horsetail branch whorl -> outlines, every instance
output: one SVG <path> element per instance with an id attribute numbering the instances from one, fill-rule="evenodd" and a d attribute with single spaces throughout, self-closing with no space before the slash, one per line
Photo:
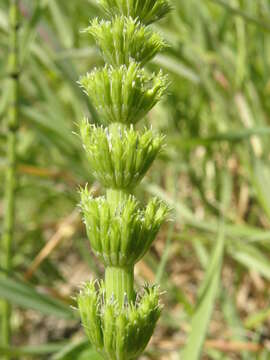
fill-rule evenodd
<path id="1" fill-rule="evenodd" d="M 140 68 L 138 64 L 132 61 L 127 68 L 126 64 L 116 68 L 106 65 L 101 69 L 96 69 L 81 78 L 80 83 L 85 90 L 86 94 L 90 97 L 100 117 L 100 121 L 105 125 L 109 125 L 113 123 L 122 123 L 128 125 L 135 124 L 145 116 L 156 104 L 162 97 L 167 89 L 168 83 L 167 76 L 164 76 L 161 71 L 157 74 L 153 74 L 149 75 L 145 70 Z"/>
<path id="2" fill-rule="evenodd" d="M 92 35 L 101 51 L 103 56 L 107 63 L 116 66 L 120 66 L 124 63 L 127 67 L 132 60 L 137 62 L 141 66 L 153 58 L 156 54 L 164 49 L 167 45 L 161 36 L 142 24 L 138 19 L 134 19 L 130 17 L 120 16 L 121 17 L 116 17 L 109 21 L 94 19 L 89 27 L 85 31 Z"/>
<path id="3" fill-rule="evenodd" d="M 163 147 L 164 141 L 164 136 L 155 133 L 151 130 L 144 129 L 142 132 L 135 131 L 132 125 L 124 128 L 120 124 L 116 124 L 114 128 L 97 127 L 88 123 L 85 119 L 81 125 L 81 136 L 84 148 L 86 152 L 93 175 L 101 182 L 103 186 L 107 188 L 130 189 L 134 188 L 141 180 Z"/>
<path id="4" fill-rule="evenodd" d="M 128 360 L 135 359 L 142 353 L 150 339 L 154 330 L 157 321 L 160 315 L 162 308 L 159 302 L 159 289 L 155 286 L 145 286 L 143 293 L 138 295 L 136 300 L 132 303 L 127 303 L 122 307 L 115 301 L 113 297 L 109 298 L 105 297 L 104 292 L 104 284 L 91 281 L 85 284 L 78 297 L 78 304 L 84 328 L 92 343 L 105 359 L 120 360 Z"/>
<path id="5" fill-rule="evenodd" d="M 135 19 L 138 18 L 142 23 L 149 24 L 159 20 L 165 16 L 171 10 L 171 6 L 169 4 L 167 0 L 99 0 L 100 4 L 108 16 L 118 15 L 122 15 L 129 16 Z"/>
<path id="6" fill-rule="evenodd" d="M 157 134 L 151 129 L 144 129 L 139 132 L 134 128 L 135 124 L 145 116 L 165 94 L 168 86 L 168 79 L 161 72 L 149 74 L 142 66 L 167 46 L 159 34 L 150 29 L 147 25 L 165 16 L 170 8 L 167 0 L 100 0 L 100 5 L 110 17 L 110 20 L 92 20 L 90 25 L 85 31 L 93 36 L 106 62 L 103 68 L 95 69 L 80 79 L 80 84 L 91 100 L 99 116 L 100 126 L 93 125 L 84 119 L 80 125 L 81 138 L 92 174 L 106 189 L 104 196 L 94 198 L 87 188 L 81 189 L 81 208 L 86 229 L 92 250 L 105 267 L 105 281 L 85 283 L 78 297 L 78 306 L 87 336 L 98 352 L 107 360 L 136 360 L 144 350 L 151 337 L 161 312 L 161 306 L 159 302 L 159 292 L 156 286 L 146 286 L 143 293 L 136 293 L 134 289 L 134 266 L 148 251 L 168 213 L 168 207 L 157 199 L 152 199 L 145 207 L 141 206 L 131 192 L 140 182 L 164 146 L 164 136 Z"/>
<path id="7" fill-rule="evenodd" d="M 141 209 L 137 200 L 131 195 L 127 195 L 125 199 L 116 203 L 111 201 L 111 194 L 107 194 L 107 197 L 92 198 L 87 189 L 83 189 L 81 193 L 82 200 L 81 205 L 88 236 L 93 250 L 98 258 L 103 262 L 105 266 L 126 267 L 133 266 L 147 251 L 151 245 L 161 225 L 167 216 L 168 210 L 167 206 L 157 199 L 152 199 L 144 209 Z"/>

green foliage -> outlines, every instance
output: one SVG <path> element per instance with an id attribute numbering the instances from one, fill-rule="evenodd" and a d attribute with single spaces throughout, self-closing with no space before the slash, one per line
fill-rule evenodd
<path id="1" fill-rule="evenodd" d="M 93 175 L 107 188 L 131 189 L 139 183 L 155 159 L 162 149 L 164 137 L 156 134 L 151 130 L 145 129 L 142 133 L 138 133 L 132 126 L 128 128 L 124 128 L 117 124 L 115 128 L 104 128 L 89 124 L 87 120 L 84 120 L 80 127 L 83 145 L 86 152 L 90 167 Z"/>
<path id="2" fill-rule="evenodd" d="M 107 63 L 116 66 L 120 66 L 124 63 L 127 67 L 131 61 L 135 61 L 141 66 L 152 59 L 155 55 L 166 47 L 166 44 L 160 35 L 142 24 L 136 19 L 129 17 L 122 16 L 118 17 L 115 17 L 110 21 L 99 20 L 96 18 L 92 21 L 90 25 L 85 31 L 93 36 L 98 46 L 101 50 L 103 56 Z"/>
<path id="3" fill-rule="evenodd" d="M 184 346 L 175 346 L 174 339 L 179 337 L 185 342 L 190 334 L 193 314 L 199 307 L 197 294 L 200 283 L 208 269 L 211 255 L 218 239 L 220 216 L 223 216 L 225 233 L 224 254 L 224 269 L 218 285 L 217 296 L 211 297 L 205 291 L 205 299 L 211 298 L 208 309 L 213 309 L 210 320 L 203 331 L 207 338 L 218 342 L 222 339 L 228 346 L 240 342 L 242 348 L 228 354 L 221 348 L 213 350 L 209 341 L 201 349 L 201 357 L 216 359 L 241 357 L 245 360 L 268 359 L 268 350 L 254 352 L 261 342 L 266 349 L 263 339 L 268 330 L 269 308 L 269 198 L 267 192 L 267 178 L 269 171 L 270 134 L 269 121 L 270 106 L 269 76 L 270 62 L 269 31 L 270 1 L 171 0 L 174 11 L 153 28 L 163 35 L 170 46 L 161 55 L 157 54 L 148 65 L 149 71 L 168 71 L 171 82 L 169 94 L 147 117 L 155 132 L 166 133 L 166 153 L 162 153 L 135 192 L 145 202 L 151 193 L 161 198 L 175 210 L 175 226 L 164 227 L 153 250 L 149 251 L 138 266 L 137 276 L 138 284 L 148 278 L 149 268 L 154 277 L 161 279 L 161 288 L 167 292 L 162 297 L 165 304 L 160 323 L 160 331 L 144 357 L 158 360 L 160 355 L 159 333 L 169 345 L 165 356 L 177 357 Z M 97 116 L 91 103 L 75 84 L 79 76 L 102 64 L 99 53 L 94 43 L 79 31 L 89 26 L 89 17 L 94 18 L 101 15 L 96 0 L 80 1 L 51 0 L 47 1 L 21 0 L 20 57 L 22 73 L 18 143 L 15 240 L 14 276 L 23 275 L 35 258 L 71 213 L 79 200 L 77 187 L 86 183 L 99 195 L 100 190 L 82 151 L 79 137 L 72 135 L 83 113 L 87 113 L 90 122 L 97 122 Z M 43 261 L 29 280 L 32 289 L 52 300 L 58 295 L 74 295 L 73 277 L 82 278 L 81 269 L 87 266 L 93 277 L 101 277 L 101 269 L 90 254 L 84 232 L 78 223 L 71 225 L 75 235 L 61 238 L 59 245 Z M 12 329 L 17 344 L 8 349 L 0 349 L 11 354 L 13 359 L 24 360 L 33 359 L 48 360 L 50 355 L 43 352 L 46 343 L 59 341 L 58 305 L 50 303 L 50 311 L 33 304 L 33 292 L 16 292 L 9 286 L 9 300 L 15 305 Z M 4 185 L 4 173 L 7 166 L 5 120 L 7 107 L 11 99 L 7 70 L 8 38 L 8 1 L 2 1 L 0 8 L 0 182 Z M 97 359 L 88 341 L 84 351 L 77 344 L 77 338 L 81 336 L 78 320 L 59 320 L 68 344 L 60 342 L 49 350 L 61 359 Z M 226 189 L 229 206 L 224 209 L 221 203 L 221 195 Z M 47 321 L 49 312 L 55 326 L 51 327 Z M 39 331 L 42 323 L 42 338 L 33 338 Z M 36 345 L 34 350 L 24 346 L 34 341 Z M 60 348 L 68 355 L 60 357 Z M 5 186 L 0 187 L 1 200 Z M 71 312 L 65 301 L 59 300 Z M 254 319 L 252 331 L 248 328 Z M 248 297 L 242 300 L 248 289 Z"/>
<path id="4" fill-rule="evenodd" d="M 126 64 L 116 68 L 107 65 L 101 69 L 96 69 L 81 78 L 80 83 L 92 101 L 99 115 L 101 123 L 107 125 L 114 123 L 120 123 L 128 125 L 137 123 L 141 119 L 150 111 L 163 96 L 167 88 L 168 82 L 167 77 L 163 75 L 161 71 L 157 74 L 148 75 L 145 70 L 141 69 L 137 63 L 131 62 L 127 68 Z"/>
<path id="5" fill-rule="evenodd" d="M 143 352 L 153 332 L 156 323 L 160 315 L 161 309 L 159 302 L 159 293 L 157 287 L 152 287 L 146 286 L 142 295 L 138 298 L 134 304 L 126 304 L 123 308 L 119 308 L 118 303 L 112 299 L 106 299 L 105 296 L 103 284 L 99 284 L 95 282 L 89 282 L 85 284 L 78 297 L 78 305 L 81 313 L 83 325 L 90 340 L 105 357 L 114 360 L 130 360 L 135 358 Z"/>

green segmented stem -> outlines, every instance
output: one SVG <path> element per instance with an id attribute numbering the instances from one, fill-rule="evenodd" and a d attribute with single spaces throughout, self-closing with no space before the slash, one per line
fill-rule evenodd
<path id="1" fill-rule="evenodd" d="M 105 187 L 105 196 L 93 197 L 87 186 L 81 190 L 81 207 L 90 243 L 95 254 L 105 267 L 105 282 L 90 281 L 84 285 L 78 297 L 78 305 L 85 331 L 96 350 L 100 352 L 105 360 L 136 360 L 144 350 L 152 335 L 161 312 L 158 287 L 146 285 L 142 293 L 134 293 L 134 266 L 148 251 L 169 210 L 167 206 L 157 199 L 151 199 L 146 206 L 141 206 L 131 191 L 138 185 L 163 147 L 163 136 L 154 133 L 152 129 L 139 131 L 134 127 L 161 99 L 165 93 L 168 85 L 168 79 L 161 71 L 157 73 L 150 73 L 142 66 L 166 46 L 161 37 L 147 26 L 162 17 L 171 9 L 168 0 L 101 0 L 100 4 L 110 16 L 110 21 L 94 19 L 86 31 L 93 35 L 107 63 L 101 68 L 96 68 L 80 78 L 80 83 L 96 108 L 102 126 L 92 125 L 86 119 L 81 123 L 80 130 L 83 144 L 93 176 Z"/>
<path id="2" fill-rule="evenodd" d="M 105 272 L 105 281 L 106 299 L 107 301 L 116 300 L 120 308 L 121 308 L 126 304 L 133 302 L 135 298 L 134 285 L 134 267 L 127 268 L 113 267 L 106 267 Z"/>
<path id="3" fill-rule="evenodd" d="M 12 269 L 12 247 L 14 227 L 15 204 L 16 170 L 16 134 L 18 127 L 18 112 L 19 90 L 19 70 L 18 47 L 19 12 L 18 4 L 19 0 L 10 0 L 10 12 L 9 16 L 10 30 L 10 51 L 8 63 L 10 87 L 10 103 L 8 111 L 7 126 L 8 124 L 7 145 L 7 159 L 6 182 L 4 197 L 4 213 L 3 228 L 2 245 L 3 251 L 2 266 L 8 275 Z M 11 305 L 5 300 L 2 307 L 2 327 L 1 325 L 2 342 L 3 346 L 10 346 L 11 331 L 10 327 Z M 8 360 L 11 358 L 7 355 L 2 358 Z"/>
<path id="4" fill-rule="evenodd" d="M 130 194 L 130 193 L 124 190 L 118 189 L 106 189 L 106 197 L 109 203 L 110 203 L 112 207 L 114 206 L 118 206 L 129 198 Z"/>
<path id="5" fill-rule="evenodd" d="M 134 266 L 130 267 L 106 267 L 105 272 L 105 285 L 107 301 L 113 299 L 117 300 L 120 308 L 123 306 L 125 301 L 129 303 L 133 301 L 135 296 L 134 289 Z M 128 192 L 122 190 L 114 189 L 106 189 L 106 197 L 108 201 L 111 205 L 116 207 L 121 205 L 130 195 Z"/>

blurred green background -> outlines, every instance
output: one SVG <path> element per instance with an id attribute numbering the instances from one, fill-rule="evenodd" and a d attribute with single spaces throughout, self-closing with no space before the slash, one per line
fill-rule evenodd
<path id="1" fill-rule="evenodd" d="M 270 0 L 174 0 L 172 14 L 156 26 L 170 45 L 167 51 L 157 56 L 149 66 L 150 71 L 162 69 L 169 74 L 171 82 L 168 96 L 150 114 L 144 122 L 167 135 L 167 149 L 156 162 L 136 194 L 144 203 L 149 196 L 158 195 L 173 208 L 172 221 L 164 226 L 150 252 L 137 266 L 136 277 L 139 286 L 146 281 L 160 283 L 165 307 L 155 335 L 145 354 L 145 359 L 253 359 L 270 360 L 270 165 L 269 160 L 270 140 Z M 0 348 L 0 354 L 11 354 L 13 359 L 40 359 L 69 360 L 98 359 L 85 340 L 76 312 L 70 306 L 81 282 L 93 277 L 102 277 L 103 268 L 92 255 L 78 211 L 78 187 L 87 183 L 99 194 L 102 190 L 92 177 L 83 153 L 76 124 L 86 115 L 94 122 L 99 122 L 89 101 L 76 82 L 81 75 L 103 62 L 90 36 L 79 32 L 89 24 L 89 19 L 101 14 L 95 0 L 21 0 L 20 57 L 21 64 L 19 128 L 17 150 L 16 222 L 14 243 L 13 274 L 9 279 L 0 278 L 0 297 L 7 299 L 14 305 L 12 318 L 13 348 Z M 9 50 L 8 23 L 8 0 L 0 1 L 0 183 L 0 194 L 2 199 L 6 164 L 6 116 L 10 93 L 7 71 L 7 55 Z M 3 217 L 3 205 L 0 201 L 0 216 Z"/>

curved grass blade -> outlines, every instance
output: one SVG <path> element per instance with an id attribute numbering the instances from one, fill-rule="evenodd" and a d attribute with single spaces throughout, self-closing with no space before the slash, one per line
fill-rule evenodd
<path id="1" fill-rule="evenodd" d="M 47 315 L 52 315 L 56 317 L 69 319 L 76 318 L 74 311 L 67 305 L 47 295 L 38 292 L 31 286 L 19 280 L 15 280 L 10 277 L 0 277 L 0 297 L 16 305 L 18 305 L 24 308 L 30 308 Z"/>
<path id="2" fill-rule="evenodd" d="M 206 273 L 205 278 L 199 291 L 199 297 L 196 309 L 192 319 L 192 329 L 189 335 L 188 341 L 183 353 L 182 360 L 195 360 L 200 359 L 201 351 L 202 353 L 203 344 L 207 334 L 208 327 L 214 306 L 215 300 L 219 289 L 220 275 L 223 261 L 224 247 L 224 233 L 223 229 L 220 229 L 219 238 L 210 260 L 209 266 Z"/>
<path id="3" fill-rule="evenodd" d="M 34 357 L 40 358 L 40 355 L 48 355 L 54 353 L 64 346 L 64 344 L 62 343 L 47 343 L 49 344 L 45 344 L 33 346 L 13 347 L 8 348 L 0 346 L 0 353 L 1 355 L 5 355 L 12 356 L 13 359 L 21 359 L 23 355 L 24 358 L 30 356 L 28 357 L 32 359 Z"/>
<path id="4" fill-rule="evenodd" d="M 90 360 L 88 359 L 95 360 L 102 360 L 102 358 L 98 353 L 93 350 L 89 344 L 89 340 L 84 340 L 76 343 L 70 344 L 69 344 L 61 349 L 61 350 L 52 357 L 52 360 Z"/>

